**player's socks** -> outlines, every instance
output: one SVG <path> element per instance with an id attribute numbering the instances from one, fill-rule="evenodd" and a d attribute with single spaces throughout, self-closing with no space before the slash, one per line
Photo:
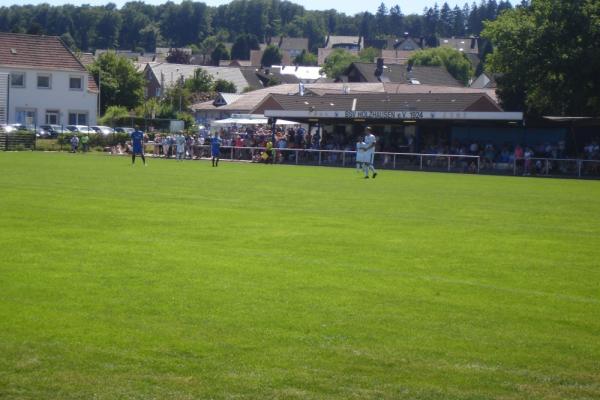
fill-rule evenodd
<path id="1" fill-rule="evenodd" d="M 376 171 L 375 173 L 374 171 L 372 178 L 374 179 L 377 175 Z"/>

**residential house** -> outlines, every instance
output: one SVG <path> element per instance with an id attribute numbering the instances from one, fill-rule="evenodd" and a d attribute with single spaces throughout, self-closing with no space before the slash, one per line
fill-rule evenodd
<path id="1" fill-rule="evenodd" d="M 237 93 L 241 93 L 250 85 L 242 73 L 239 67 L 227 67 L 205 66 L 182 64 L 160 63 L 147 63 L 143 73 L 147 83 L 146 90 L 146 97 L 161 97 L 165 90 L 178 84 L 194 76 L 194 72 L 198 69 L 206 71 L 215 81 L 220 79 L 232 82 L 235 85 Z"/>
<path id="2" fill-rule="evenodd" d="M 78 58 L 66 46 L 58 36 L 43 36 L 0 32 L 0 71 L 10 74 L 8 113 L 8 122 L 34 126 L 42 124 L 71 124 L 96 125 L 98 102 L 98 88 L 95 81 Z"/>
<path id="3" fill-rule="evenodd" d="M 309 51 L 307 38 L 293 38 L 280 36 L 282 37 L 275 37 L 269 38 L 265 44 L 260 44 L 260 50 L 251 50 L 250 55 L 250 65 L 255 66 L 262 66 L 262 57 L 267 46 L 272 44 L 278 47 L 282 55 L 282 59 L 281 63 L 284 65 L 294 65 L 294 59 L 304 51 Z"/>
<path id="4" fill-rule="evenodd" d="M 8 108 L 9 74 L 5 72 L 0 72 L 0 125 L 7 124 L 8 122 Z"/>
<path id="5" fill-rule="evenodd" d="M 127 50 L 100 49 L 97 49 L 94 54 L 96 58 L 102 54 L 109 52 L 113 52 L 117 55 L 126 58 L 135 62 L 150 62 L 155 61 L 156 57 L 156 53 L 139 52 Z M 88 52 L 83 54 L 89 54 Z"/>
<path id="6" fill-rule="evenodd" d="M 358 95 L 371 93 L 410 94 L 484 94 L 497 103 L 497 99 L 494 90 L 486 89 L 479 90 L 457 86 L 410 85 L 403 83 L 384 83 L 380 82 L 368 83 L 350 82 L 346 83 L 322 83 L 296 84 L 283 84 L 269 87 L 249 92 L 236 96 L 221 94 L 222 98 L 207 102 L 200 102 L 190 107 L 199 122 L 210 125 L 211 121 L 230 117 L 234 114 L 261 114 L 264 108 L 262 105 L 266 98 L 273 94 L 278 94 L 290 96 L 298 96 L 302 90 L 306 97 L 316 97 L 330 95 Z"/>
<path id="7" fill-rule="evenodd" d="M 498 74 L 494 74 L 483 72 L 471 83 L 470 87 L 476 89 L 495 89 L 497 86 L 496 78 L 498 77 Z"/>
<path id="8" fill-rule="evenodd" d="M 437 86 L 455 87 L 465 86 L 449 74 L 445 67 L 427 66 L 408 66 L 395 64 L 391 65 L 384 64 L 382 59 L 379 59 L 377 63 L 353 62 L 345 72 L 348 82 L 385 82 L 409 84 L 417 85 L 421 84 Z"/>
<path id="9" fill-rule="evenodd" d="M 452 48 L 460 52 L 473 54 L 479 54 L 479 49 L 478 42 L 477 38 L 473 37 L 466 38 L 464 37 L 453 37 L 449 38 L 439 38 L 439 47 L 447 47 Z"/>
<path id="10" fill-rule="evenodd" d="M 335 36 L 329 35 L 326 40 L 325 48 L 318 48 L 318 65 L 323 65 L 326 58 L 330 55 L 333 50 L 338 49 L 342 49 L 347 51 L 353 54 L 358 54 L 359 51 L 363 49 L 363 38 L 359 36 Z"/>

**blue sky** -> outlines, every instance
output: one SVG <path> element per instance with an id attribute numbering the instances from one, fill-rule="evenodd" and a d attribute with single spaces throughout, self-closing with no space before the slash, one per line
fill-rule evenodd
<path id="1" fill-rule="evenodd" d="M 343 12 L 350 15 L 365 11 L 375 13 L 377 8 L 382 0 L 375 0 L 370 2 L 354 0 L 290 0 L 293 2 L 302 5 L 306 8 L 312 10 L 335 9 L 339 12 Z M 394 5 L 398 4 L 404 14 L 416 13 L 421 14 L 425 6 L 432 7 L 436 0 L 426 1 L 402 0 L 383 0 L 384 4 L 389 8 Z M 8 6 L 15 5 L 48 3 L 53 5 L 72 4 L 75 2 L 61 0 L 0 0 L 0 6 Z M 84 0 L 76 4 L 106 5 L 109 1 L 105 0 Z M 204 0 L 203 2 L 209 5 L 214 6 L 228 3 L 230 0 Z M 457 3 L 461 7 L 468 0 L 460 1 L 455 1 L 449 0 L 448 3 L 453 8 Z M 155 5 L 164 3 L 168 0 L 145 0 L 146 3 Z M 112 2 L 116 4 L 120 7 L 128 1 L 126 0 L 113 0 Z M 444 3 L 444 0 L 437 0 L 440 5 Z M 180 3 L 182 0 L 174 0 L 175 3 Z"/>

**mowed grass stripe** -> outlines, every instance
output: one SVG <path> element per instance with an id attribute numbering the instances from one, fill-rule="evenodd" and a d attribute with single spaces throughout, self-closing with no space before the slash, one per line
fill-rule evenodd
<path id="1" fill-rule="evenodd" d="M 0 272 L 0 398 L 132 398 L 305 398 L 508 399 L 535 398 L 595 398 L 600 396 L 600 321 L 599 182 L 382 171 L 376 180 L 364 180 L 351 169 L 222 163 L 217 169 L 206 163 L 149 159 L 149 167 L 130 166 L 128 158 L 70 154 L 0 153 L 0 241 L 3 250 Z"/>

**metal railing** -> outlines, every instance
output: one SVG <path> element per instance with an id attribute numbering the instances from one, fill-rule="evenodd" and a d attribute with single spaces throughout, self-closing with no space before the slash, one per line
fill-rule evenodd
<path id="1" fill-rule="evenodd" d="M 453 172 L 463 172 L 480 173 L 480 157 L 467 155 L 406 153 L 376 152 L 374 159 L 375 168 L 403 170 Z M 356 167 L 356 151 L 346 150 L 323 150 L 311 149 L 277 148 L 271 150 L 272 153 L 267 161 L 278 164 L 329 166 L 344 167 Z M 244 161 L 265 162 L 261 155 L 266 151 L 266 147 L 248 147 L 220 146 L 221 159 Z M 188 146 L 185 151 L 188 158 L 205 158 L 210 157 L 210 145 L 193 145 L 191 150 Z M 151 149 L 154 156 L 166 157 L 161 152 L 163 146 L 151 142 L 146 144 L 146 149 Z M 174 145 L 170 145 L 167 157 L 175 157 Z"/>
<path id="2" fill-rule="evenodd" d="M 558 176 L 584 178 L 600 178 L 600 160 L 576 159 L 533 158 L 526 159 L 524 158 L 517 158 L 512 163 L 512 169 L 513 175 L 560 177 Z"/>

